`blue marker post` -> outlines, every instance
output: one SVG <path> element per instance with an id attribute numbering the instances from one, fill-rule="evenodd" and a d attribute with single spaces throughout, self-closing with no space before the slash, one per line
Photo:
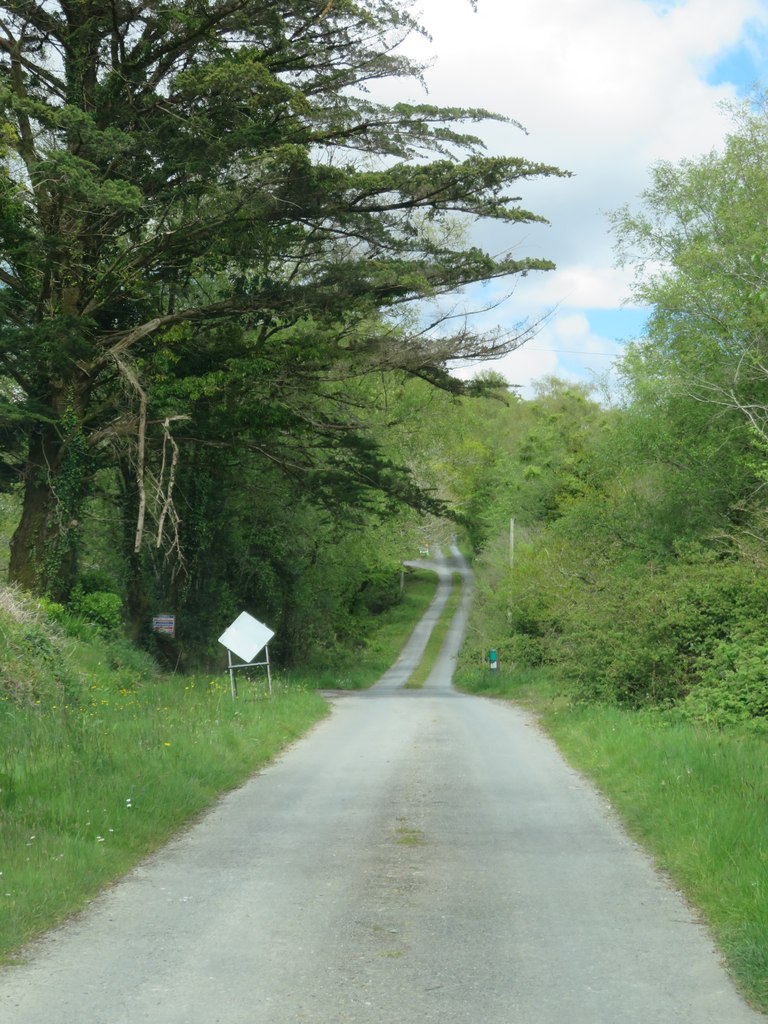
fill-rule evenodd
<path id="1" fill-rule="evenodd" d="M 498 655 L 496 649 L 491 649 L 489 652 L 489 667 L 491 671 L 496 671 L 498 668 Z"/>

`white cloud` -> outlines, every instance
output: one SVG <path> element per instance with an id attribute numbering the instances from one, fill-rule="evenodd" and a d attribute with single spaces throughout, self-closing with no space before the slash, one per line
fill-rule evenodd
<path id="1" fill-rule="evenodd" d="M 580 313 L 568 313 L 552 316 L 530 343 L 491 364 L 492 368 L 503 375 L 511 384 L 520 386 L 523 397 L 529 397 L 533 394 L 532 382 L 551 375 L 565 379 L 596 382 L 604 378 L 610 379 L 611 366 L 621 351 L 621 345 L 616 341 L 592 332 L 587 315 Z M 464 366 L 456 369 L 456 375 L 463 379 L 470 379 L 477 368 Z"/>
<path id="2" fill-rule="evenodd" d="M 516 292 L 517 302 L 527 303 L 534 307 L 576 307 L 586 309 L 610 309 L 632 304 L 628 299 L 633 274 L 631 270 L 581 263 L 565 264 L 558 271 L 537 275 L 532 275 L 520 284 Z"/>
<path id="3" fill-rule="evenodd" d="M 558 332 L 560 337 L 566 340 L 575 340 L 582 339 L 589 334 L 589 324 L 587 318 L 582 314 L 571 314 L 559 318 L 557 322 Z"/>
<path id="4" fill-rule="evenodd" d="M 526 136 L 510 126 L 488 123 L 481 127 L 490 151 L 520 155 L 573 171 L 572 179 L 549 179 L 521 185 L 524 206 L 549 218 L 551 226 L 532 225 L 520 228 L 493 225 L 480 227 L 482 242 L 492 251 L 552 258 L 559 269 L 520 281 L 501 315 L 511 324 L 557 306 L 557 314 L 534 343 L 545 351 L 515 354 L 513 379 L 571 370 L 553 351 L 562 343 L 562 318 L 573 312 L 615 308 L 628 299 L 631 274 L 613 269 L 612 241 L 604 214 L 626 203 L 633 203 L 648 181 L 648 167 L 658 160 L 696 156 L 719 145 L 730 123 L 720 104 L 737 97 L 735 84 L 708 85 L 706 77 L 722 56 L 744 42 L 753 47 L 768 27 L 768 0 L 682 0 L 674 5 L 630 0 L 479 0 L 476 15 L 467 0 L 420 0 L 421 20 L 434 37 L 432 43 L 414 43 L 419 56 L 435 56 L 427 75 L 430 103 L 484 107 L 521 121 L 529 132 Z M 580 344 L 589 346 L 595 339 L 582 331 Z M 414 87 L 408 99 L 425 99 Z M 402 97 L 403 84 L 388 86 Z"/>

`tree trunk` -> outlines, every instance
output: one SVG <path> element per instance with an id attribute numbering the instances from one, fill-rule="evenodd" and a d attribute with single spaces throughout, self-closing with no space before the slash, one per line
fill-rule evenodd
<path id="1" fill-rule="evenodd" d="M 74 566 L 73 552 L 68 550 L 66 558 L 57 557 L 61 553 L 61 517 L 52 476 L 53 468 L 60 462 L 61 442 L 51 428 L 44 428 L 31 437 L 25 474 L 23 502 L 21 518 L 10 542 L 9 580 L 34 593 L 46 593 L 60 601 L 68 591 Z"/>
<path id="2" fill-rule="evenodd" d="M 142 555 L 131 550 L 128 555 L 128 571 L 126 585 L 127 624 L 128 631 L 131 638 L 135 643 L 146 646 L 150 631 L 152 613 L 147 592 Z"/>
<path id="3" fill-rule="evenodd" d="M 121 507 L 123 555 L 127 570 L 126 583 L 126 623 L 129 635 L 135 643 L 146 646 L 147 640 L 150 634 L 151 616 L 151 604 L 146 575 L 145 560 L 146 556 L 143 550 L 135 552 L 136 529 L 139 501 L 135 472 L 127 459 L 121 459 L 118 470 L 122 493 Z"/>
<path id="4" fill-rule="evenodd" d="M 10 543 L 9 580 L 35 593 L 48 595 L 55 600 L 65 600 L 70 592 L 76 570 L 77 543 L 80 531 L 80 509 L 87 490 L 91 459 L 82 429 L 82 393 L 78 403 L 74 385 L 62 389 L 48 405 L 57 417 L 57 423 L 42 422 L 31 435 L 24 479 L 24 491 L 21 519 Z"/>

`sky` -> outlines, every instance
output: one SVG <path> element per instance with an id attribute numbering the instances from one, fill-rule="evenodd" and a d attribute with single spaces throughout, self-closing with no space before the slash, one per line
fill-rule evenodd
<path id="1" fill-rule="evenodd" d="M 627 204 L 635 207 L 656 161 L 693 158 L 720 146 L 731 120 L 721 105 L 747 98 L 755 85 L 768 85 L 768 0 L 478 0 L 476 13 L 468 0 L 418 0 L 414 7 L 432 40 L 410 44 L 410 53 L 432 60 L 427 75 L 428 101 L 441 105 L 484 107 L 518 121 L 526 131 L 488 121 L 482 130 L 489 152 L 519 155 L 571 171 L 574 177 L 521 184 L 522 206 L 548 218 L 550 225 L 483 227 L 481 241 L 491 251 L 553 259 L 558 270 L 518 280 L 511 297 L 475 321 L 478 327 L 507 326 L 548 316 L 537 336 L 523 348 L 490 365 L 529 396 L 533 381 L 553 374 L 566 379 L 595 380 L 610 374 L 611 363 L 627 341 L 641 335 L 647 312 L 631 303 L 631 270 L 617 270 L 607 214 Z M 510 282 L 489 284 L 466 294 L 467 307 L 499 301 L 508 293 Z M 424 102 L 426 96 L 414 86 L 408 99 Z M 458 376 L 471 377 L 477 368 L 458 368 Z"/>

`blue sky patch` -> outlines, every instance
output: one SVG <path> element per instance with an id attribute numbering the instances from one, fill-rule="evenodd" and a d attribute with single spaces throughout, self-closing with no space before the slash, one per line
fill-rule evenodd
<path id="1" fill-rule="evenodd" d="M 710 85 L 715 86 L 727 83 L 735 85 L 739 95 L 746 96 L 751 92 L 755 85 L 766 77 L 766 55 L 768 51 L 768 38 L 763 28 L 753 22 L 748 28 L 748 34 L 738 47 L 724 52 L 706 76 L 705 81 Z"/>
<path id="2" fill-rule="evenodd" d="M 619 342 L 625 342 L 637 339 L 643 335 L 649 311 L 635 308 L 620 308 L 616 309 L 591 309 L 585 310 L 592 333 Z"/>

